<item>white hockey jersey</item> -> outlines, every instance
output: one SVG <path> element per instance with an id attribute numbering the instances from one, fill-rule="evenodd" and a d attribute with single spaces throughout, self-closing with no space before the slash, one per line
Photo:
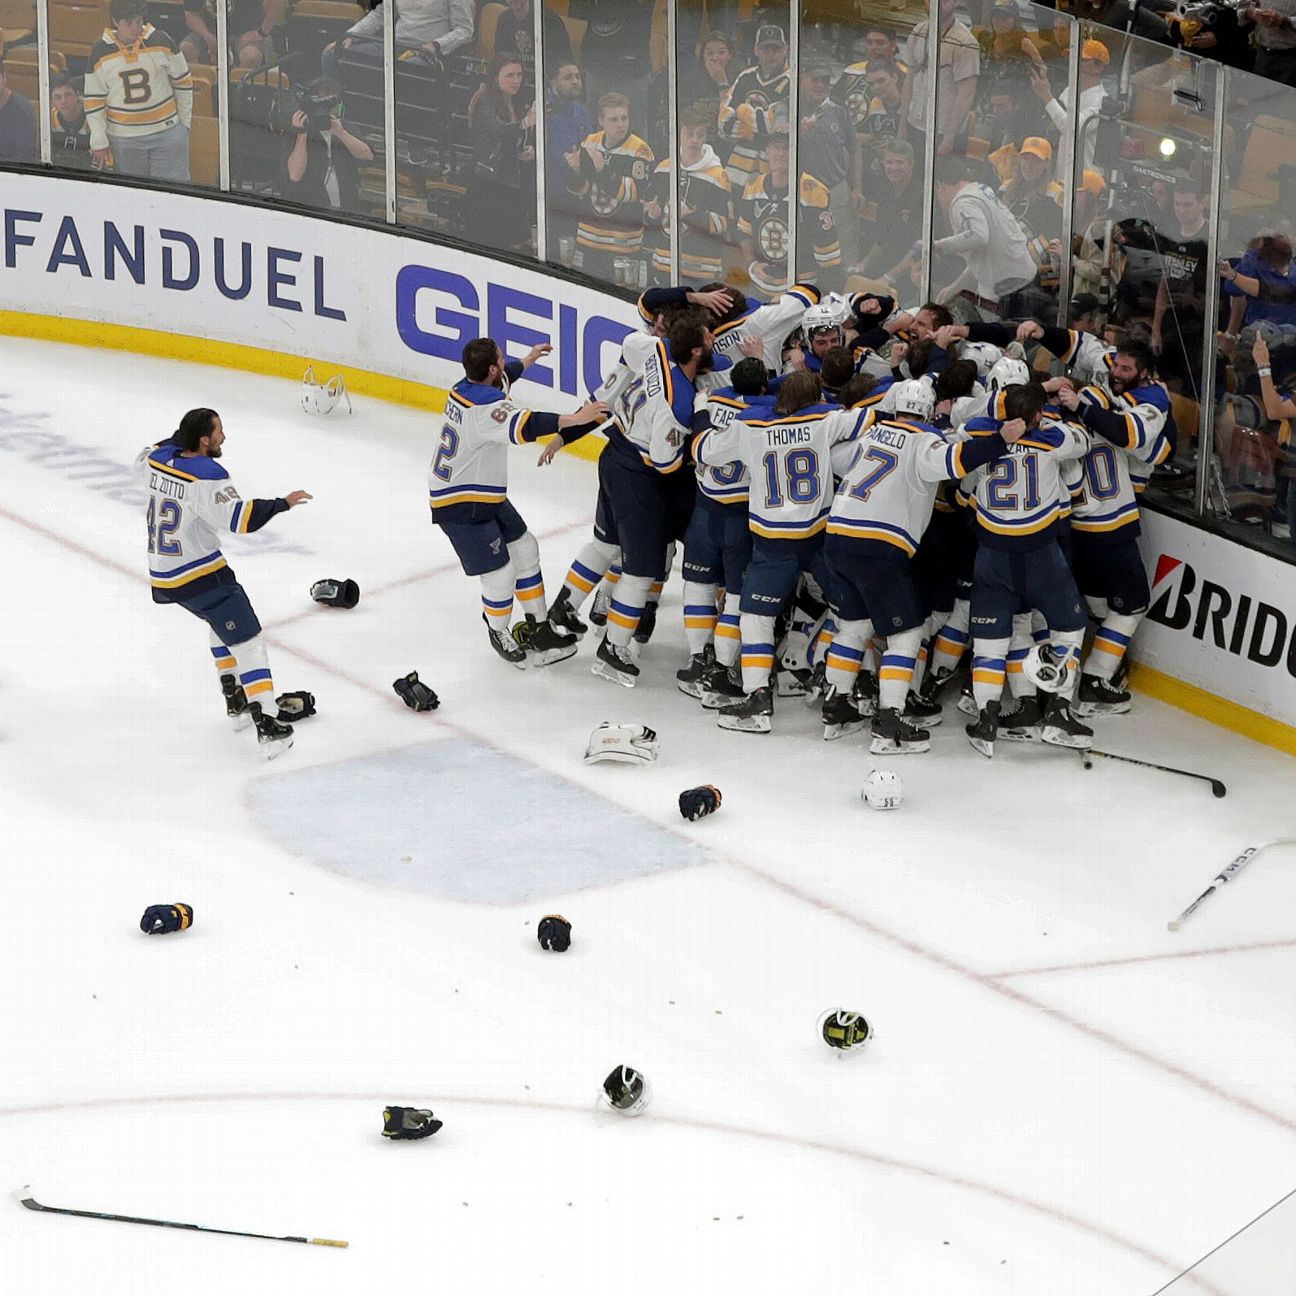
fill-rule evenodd
<path id="1" fill-rule="evenodd" d="M 1007 452 L 1003 439 L 993 433 L 972 439 L 948 439 L 930 424 L 896 417 L 876 419 L 860 433 L 854 457 L 843 476 L 832 505 L 827 527 L 829 534 L 892 545 L 912 558 L 930 521 L 940 482 L 961 479 L 975 469 Z"/>
<path id="2" fill-rule="evenodd" d="M 797 284 L 791 287 L 773 302 L 755 307 L 740 317 L 714 330 L 714 352 L 735 365 L 745 357 L 741 347 L 747 339 L 757 339 L 763 346 L 762 358 L 768 370 L 776 372 L 781 368 L 783 342 L 800 326 L 806 310 L 820 301 L 820 292 L 815 287 Z M 723 385 L 729 380 L 717 371 L 702 380 L 700 385 L 709 390 Z"/>
<path id="3" fill-rule="evenodd" d="M 463 380 L 449 390 L 439 444 L 429 469 L 429 506 L 434 510 L 472 504 L 496 505 L 506 501 L 508 446 L 535 439 L 528 428 L 532 412 L 513 403 L 504 389 Z"/>
<path id="4" fill-rule="evenodd" d="M 274 516 L 290 507 L 285 499 L 243 500 L 219 460 L 204 456 L 183 456 L 170 440 L 144 449 L 135 461 L 146 487 L 149 572 L 155 602 L 173 602 L 196 596 L 211 587 L 234 579 L 218 542 L 221 533 L 244 534 L 258 530 Z"/>
<path id="5" fill-rule="evenodd" d="M 687 445 L 692 432 L 696 387 L 670 360 L 666 344 L 662 339 L 650 338 L 652 348 L 642 368 L 624 385 L 612 403 L 612 413 L 621 442 L 637 454 L 645 467 L 663 474 L 675 473 L 684 465 Z M 617 445 L 615 434 L 611 439 Z"/>
<path id="6" fill-rule="evenodd" d="M 834 475 L 844 471 L 850 459 L 853 442 L 869 418 L 867 412 L 817 404 L 790 415 L 780 415 L 758 406 L 740 411 L 725 430 L 707 429 L 694 441 L 694 455 L 702 466 L 722 465 L 741 458 L 751 478 L 749 490 L 749 528 L 754 534 L 769 539 L 805 539 L 825 530 L 834 492 Z"/>

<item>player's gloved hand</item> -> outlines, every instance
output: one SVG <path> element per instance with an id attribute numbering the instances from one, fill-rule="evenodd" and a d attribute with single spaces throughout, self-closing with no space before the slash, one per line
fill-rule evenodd
<path id="1" fill-rule="evenodd" d="M 721 792 L 712 785 L 703 785 L 686 790 L 679 795 L 679 807 L 681 815 L 686 819 L 694 821 L 713 813 L 720 807 L 722 800 Z"/>
<path id="2" fill-rule="evenodd" d="M 435 1119 L 431 1110 L 389 1106 L 384 1111 L 383 1137 L 401 1140 L 410 1140 L 426 1138 L 436 1133 L 442 1126 L 444 1122 Z"/>
<path id="3" fill-rule="evenodd" d="M 316 709 L 313 694 L 305 691 L 295 691 L 278 695 L 275 700 L 278 709 L 277 720 L 282 723 L 293 723 L 315 715 Z"/>
<path id="4" fill-rule="evenodd" d="M 393 682 L 393 688 L 396 693 L 407 706 L 416 711 L 434 711 L 439 705 L 439 699 L 435 692 L 420 681 L 416 672 L 411 672 L 406 676 Z"/>
<path id="5" fill-rule="evenodd" d="M 151 905 L 145 910 L 140 922 L 140 929 L 147 934 L 161 934 L 184 930 L 191 926 L 193 921 L 193 908 L 187 904 L 177 902 L 171 905 Z"/>
<path id="6" fill-rule="evenodd" d="M 571 945 L 571 924 L 560 915 L 547 915 L 540 920 L 536 936 L 543 949 L 564 953 Z"/>

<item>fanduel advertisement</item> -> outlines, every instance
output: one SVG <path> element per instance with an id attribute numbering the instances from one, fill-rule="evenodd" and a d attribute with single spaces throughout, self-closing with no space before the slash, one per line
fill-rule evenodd
<path id="1" fill-rule="evenodd" d="M 1141 544 L 1152 584 L 1152 603 L 1135 640 L 1135 658 L 1154 668 L 1296 727 L 1296 568 L 1211 534 L 1152 512 L 1144 512 Z"/>
<path id="2" fill-rule="evenodd" d="M 393 233 L 344 225 L 305 214 L 68 179 L 5 173 L 0 184 L 0 309 L 91 320 L 221 340 L 447 388 L 460 378 L 459 357 L 465 341 L 490 334 L 514 357 L 545 341 L 554 353 L 529 372 L 528 402 L 565 411 L 599 383 L 638 319 L 632 303 L 534 271 Z"/>

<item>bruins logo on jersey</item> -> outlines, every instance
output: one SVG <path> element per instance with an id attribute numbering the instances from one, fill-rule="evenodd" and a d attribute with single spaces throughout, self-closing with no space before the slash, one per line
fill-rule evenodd
<path id="1" fill-rule="evenodd" d="M 789 249 L 789 234 L 787 222 L 781 215 L 770 215 L 760 220 L 756 233 L 756 243 L 762 259 L 768 262 L 777 262 L 785 259 Z"/>

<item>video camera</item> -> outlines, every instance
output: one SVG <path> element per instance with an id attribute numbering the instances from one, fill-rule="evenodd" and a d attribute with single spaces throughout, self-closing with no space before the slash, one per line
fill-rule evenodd
<path id="1" fill-rule="evenodd" d="M 277 90 L 269 104 L 266 115 L 266 127 L 272 134 L 289 135 L 300 133 L 329 133 L 332 118 L 342 118 L 345 114 L 345 106 L 340 89 L 334 81 L 320 80 Z M 304 127 L 294 126 L 293 119 L 299 110 L 306 115 L 307 123 Z"/>

